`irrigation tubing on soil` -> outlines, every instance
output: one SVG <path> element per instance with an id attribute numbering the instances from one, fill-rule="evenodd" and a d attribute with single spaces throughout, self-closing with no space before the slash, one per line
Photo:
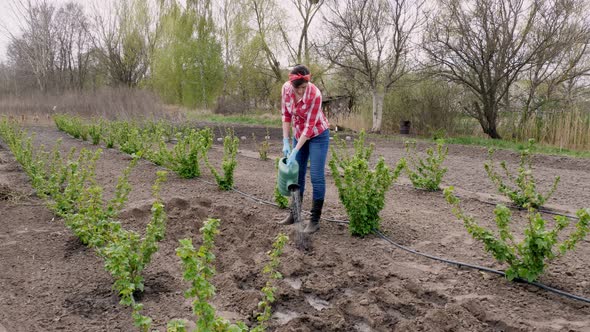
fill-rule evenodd
<path id="1" fill-rule="evenodd" d="M 571 219 L 578 220 L 579 218 L 574 215 L 566 214 L 550 210 L 541 207 L 541 208 L 536 209 L 540 212 L 552 215 L 559 216 L 563 216 Z M 488 201 L 474 197 L 469 197 L 458 194 L 453 194 L 459 198 L 464 198 L 476 200 L 482 203 L 495 206 L 500 203 Z M 407 184 L 399 184 L 395 183 L 394 185 L 402 187 L 407 187 L 422 191 L 431 192 L 425 189 L 416 188 Z M 508 204 L 507 207 L 514 209 L 523 211 L 525 209 L 517 206 L 513 204 Z"/>
<path id="2" fill-rule="evenodd" d="M 378 230 L 374 231 L 381 239 L 398 248 L 407 252 L 441 262 L 460 267 L 466 267 L 506 277 L 505 272 L 481 266 L 443 258 L 429 254 L 420 252 L 416 250 L 397 243 Z M 564 297 L 588 303 L 590 303 L 590 299 L 563 291 L 541 283 L 535 282 L 530 282 L 524 279 L 516 278 L 514 281 L 535 286 L 542 289 L 555 293 Z M 259 198 L 239 190 L 234 187 L 232 190 L 257 202 L 278 207 L 278 204 L 265 200 Z M 320 219 L 341 224 L 348 224 L 348 221 L 339 220 L 323 217 Z M 202 179 L 199 180 L 212 185 L 216 184 Z"/>

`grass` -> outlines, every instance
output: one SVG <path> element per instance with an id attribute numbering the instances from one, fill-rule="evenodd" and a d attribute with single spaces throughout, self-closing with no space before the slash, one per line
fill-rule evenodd
<path id="1" fill-rule="evenodd" d="M 520 151 L 524 149 L 527 145 L 526 142 L 517 142 L 505 140 L 492 139 L 476 137 L 454 137 L 450 138 L 445 138 L 445 143 L 450 144 L 472 145 L 481 146 L 489 148 L 493 148 Z M 590 158 L 590 151 L 582 151 L 565 149 L 546 145 L 536 144 L 534 150 L 535 153 L 554 155 L 564 155 L 582 158 Z"/>

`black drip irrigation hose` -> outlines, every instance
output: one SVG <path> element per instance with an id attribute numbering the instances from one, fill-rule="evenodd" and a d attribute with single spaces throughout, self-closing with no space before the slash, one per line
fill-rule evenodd
<path id="1" fill-rule="evenodd" d="M 375 233 L 382 239 L 392 245 L 400 249 L 413 254 L 459 267 L 466 267 L 498 275 L 505 277 L 506 276 L 505 272 L 477 265 L 447 259 L 425 253 L 420 252 L 414 249 L 399 244 L 392 240 L 380 231 L 376 229 Z M 521 283 L 532 285 L 537 287 L 562 296 L 564 297 L 583 302 L 590 303 L 590 299 L 563 291 L 541 283 L 535 282 L 530 282 L 524 279 L 518 278 L 514 279 L 514 281 Z M 278 207 L 278 204 L 264 200 L 239 190 L 233 187 L 232 190 L 259 203 L 261 203 Z M 349 221 L 338 220 L 330 218 L 321 217 L 320 219 L 341 224 L 349 224 Z M 211 185 L 216 185 L 215 183 L 199 178 L 202 181 Z"/>
<path id="2" fill-rule="evenodd" d="M 561 213 L 543 208 L 537 208 L 538 212 L 557 216 L 561 216 L 576 220 L 580 219 L 577 216 L 568 214 Z M 469 197 L 454 193 L 455 196 L 459 198 L 472 199 L 482 203 L 490 205 L 495 206 L 500 203 L 496 202 L 492 202 L 477 198 L 478 197 Z M 394 183 L 394 185 L 401 187 L 413 188 L 413 189 L 422 191 L 427 192 L 431 192 L 424 189 L 414 187 L 410 185 L 406 184 L 400 184 Z M 507 207 L 518 210 L 522 211 L 527 209 L 525 209 L 517 206 L 513 204 L 508 204 Z"/>
<path id="3" fill-rule="evenodd" d="M 406 247 L 395 242 L 389 238 L 380 231 L 376 230 L 376 234 L 384 240 L 398 248 L 408 252 L 414 254 L 452 265 L 456 265 L 459 267 L 467 267 L 503 276 L 504 277 L 506 276 L 505 272 L 467 263 L 446 259 L 424 253 L 419 252 L 413 249 Z M 533 285 L 545 290 L 555 293 L 568 298 L 588 303 L 590 303 L 590 299 L 566 292 L 537 282 L 530 282 L 524 279 L 517 278 L 513 281 Z"/>

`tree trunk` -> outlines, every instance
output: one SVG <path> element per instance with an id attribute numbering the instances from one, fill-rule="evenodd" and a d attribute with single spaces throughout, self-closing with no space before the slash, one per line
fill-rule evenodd
<path id="1" fill-rule="evenodd" d="M 384 99 L 385 93 L 377 91 L 378 90 L 373 90 L 372 93 L 373 106 L 372 127 L 371 131 L 378 134 L 381 130 L 383 113 L 383 109 Z"/>
<path id="2" fill-rule="evenodd" d="M 501 138 L 497 130 L 497 119 L 498 105 L 491 101 L 488 105 L 484 105 L 483 112 L 484 110 L 484 117 L 485 121 L 482 125 L 484 132 L 493 139 L 501 139 Z"/>

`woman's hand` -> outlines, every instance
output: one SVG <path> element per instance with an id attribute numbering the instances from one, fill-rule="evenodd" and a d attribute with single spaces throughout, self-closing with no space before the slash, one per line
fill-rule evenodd
<path id="1" fill-rule="evenodd" d="M 289 156 L 287 160 L 287 166 L 290 166 L 296 158 L 297 154 L 300 151 L 297 149 L 293 149 L 293 150 Z"/>
<path id="2" fill-rule="evenodd" d="M 282 151 L 285 157 L 289 156 L 290 152 L 291 152 L 290 143 L 290 139 L 288 138 L 284 138 L 283 141 L 283 147 Z"/>

